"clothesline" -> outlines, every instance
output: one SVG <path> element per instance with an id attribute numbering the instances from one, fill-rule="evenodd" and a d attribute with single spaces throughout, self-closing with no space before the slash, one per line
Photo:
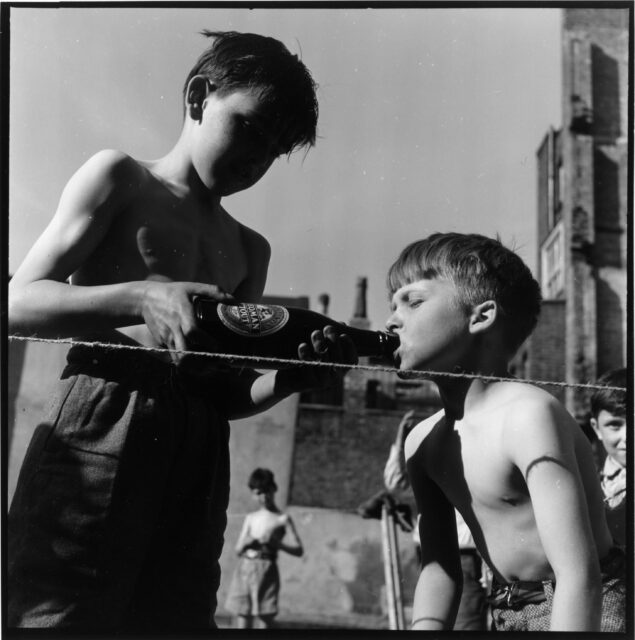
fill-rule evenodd
<path id="1" fill-rule="evenodd" d="M 67 344 L 71 346 L 84 346 L 109 350 L 123 350 L 178 355 L 190 355 L 204 357 L 216 360 L 225 360 L 231 363 L 239 362 L 255 366 L 268 364 L 298 366 L 313 366 L 348 370 L 359 370 L 391 373 L 398 374 L 400 378 L 417 379 L 425 379 L 433 377 L 442 377 L 462 379 L 479 379 L 490 382 L 504 382 L 509 381 L 530 383 L 537 386 L 547 386 L 589 389 L 604 389 L 626 391 L 624 387 L 601 385 L 590 383 L 578 383 L 559 381 L 538 380 L 513 377 L 492 376 L 465 372 L 442 372 L 427 370 L 402 370 L 392 367 L 358 364 L 349 364 L 270 357 L 172 349 L 113 343 L 106 343 L 98 341 L 86 341 L 69 338 L 58 339 L 54 338 L 42 338 L 34 336 L 26 336 L 8 335 L 9 340 L 18 341 L 28 341 L 55 344 Z"/>

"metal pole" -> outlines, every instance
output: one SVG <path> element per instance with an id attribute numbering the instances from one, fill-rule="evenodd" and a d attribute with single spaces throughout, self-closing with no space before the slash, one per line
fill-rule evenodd
<path id="1" fill-rule="evenodd" d="M 390 630 L 398 630 L 398 625 L 395 601 L 394 576 L 392 565 L 392 558 L 389 529 L 389 518 L 391 518 L 387 505 L 384 503 L 382 507 L 381 527 L 382 533 L 382 543 L 385 580 L 389 626 Z"/>
<path id="2" fill-rule="evenodd" d="M 402 594 L 401 575 L 398 548 L 398 542 L 396 534 L 396 525 L 394 515 L 391 510 L 389 513 L 388 530 L 390 544 L 391 560 L 391 565 L 393 576 L 394 604 L 396 616 L 397 629 L 401 630 L 405 628 Z"/>

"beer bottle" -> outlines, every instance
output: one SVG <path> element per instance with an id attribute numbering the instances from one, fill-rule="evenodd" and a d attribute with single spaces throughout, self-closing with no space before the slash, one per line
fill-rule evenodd
<path id="1" fill-rule="evenodd" d="M 268 357 L 286 359 L 298 359 L 297 346 L 303 342 L 310 343 L 311 331 L 323 329 L 327 325 L 332 325 L 342 334 L 348 335 L 354 343 L 359 356 L 373 356 L 392 364 L 393 360 L 393 352 L 399 347 L 399 339 L 396 335 L 381 331 L 363 330 L 334 321 L 319 313 L 306 309 L 276 305 L 265 305 L 249 303 L 241 303 L 234 305 L 223 304 L 204 296 L 196 296 L 193 301 L 196 318 L 200 328 L 216 338 L 222 343 L 224 352 L 229 354 Z"/>

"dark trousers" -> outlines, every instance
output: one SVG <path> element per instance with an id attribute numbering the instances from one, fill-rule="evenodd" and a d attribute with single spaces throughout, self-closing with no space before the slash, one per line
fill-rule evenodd
<path id="1" fill-rule="evenodd" d="M 223 544 L 229 488 L 228 421 L 219 417 L 207 395 L 173 367 L 144 354 L 116 354 L 73 348 L 48 420 L 38 426 L 27 452 L 8 519 L 7 627 L 62 627 L 86 630 L 130 629 L 135 630 L 208 628 L 214 611 L 220 573 L 218 563 Z"/>
<path id="2" fill-rule="evenodd" d="M 553 599 L 556 586 L 550 579 L 539 582 L 520 582 L 505 584 L 494 582 L 491 597 L 493 628 L 497 631 L 549 631 Z M 625 568 L 625 554 L 622 548 L 614 546 L 606 557 L 602 559 L 600 565 L 602 576 L 602 609 L 601 632 L 625 633 L 626 601 Z"/>
<path id="3" fill-rule="evenodd" d="M 480 581 L 482 576 L 482 560 L 475 550 L 461 549 L 461 561 L 463 576 L 463 590 L 453 630 L 486 630 L 486 620 L 487 606 L 486 593 Z"/>

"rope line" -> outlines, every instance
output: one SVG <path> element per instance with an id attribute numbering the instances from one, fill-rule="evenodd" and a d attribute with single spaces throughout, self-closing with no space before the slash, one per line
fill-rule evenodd
<path id="1" fill-rule="evenodd" d="M 625 387 L 601 385 L 590 383 L 573 383 L 558 381 L 548 381 L 474 374 L 463 372 L 441 372 L 429 370 L 401 370 L 396 368 L 371 365 L 350 364 L 259 356 L 219 353 L 162 348 L 93 341 L 83 341 L 70 338 L 57 339 L 53 338 L 41 338 L 34 336 L 28 336 L 8 335 L 9 340 L 40 342 L 54 344 L 68 344 L 74 346 L 98 347 L 108 350 L 126 350 L 165 354 L 190 355 L 205 357 L 216 360 L 227 360 L 231 362 L 249 362 L 255 365 L 266 363 L 280 365 L 325 367 L 333 369 L 358 370 L 392 373 L 398 374 L 400 378 L 411 378 L 415 379 L 433 377 L 443 377 L 461 379 L 479 379 L 490 382 L 525 382 L 540 386 L 568 387 L 586 389 L 601 389 L 621 391 L 626 391 Z"/>

